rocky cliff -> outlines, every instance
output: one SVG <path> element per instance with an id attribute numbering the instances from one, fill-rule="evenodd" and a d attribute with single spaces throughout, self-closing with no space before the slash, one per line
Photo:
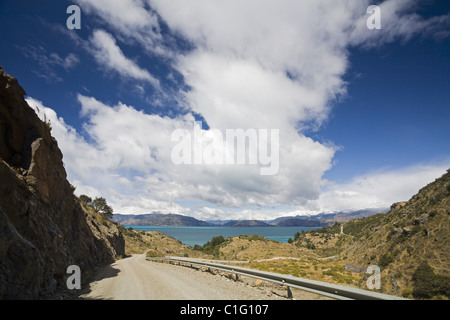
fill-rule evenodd
<path id="1" fill-rule="evenodd" d="M 117 226 L 112 223 L 97 222 L 80 204 L 66 178 L 62 155 L 57 142 L 51 135 L 49 127 L 38 118 L 34 110 L 30 108 L 24 99 L 25 92 L 14 77 L 9 76 L 0 66 L 0 299 L 40 299 L 53 295 L 66 288 L 67 266 L 78 265 L 83 273 L 111 262 L 118 256 L 124 255 L 124 239 Z"/>

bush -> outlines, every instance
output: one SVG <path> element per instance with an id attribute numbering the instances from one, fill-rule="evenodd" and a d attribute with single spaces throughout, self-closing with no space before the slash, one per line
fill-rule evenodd
<path id="1" fill-rule="evenodd" d="M 146 255 L 148 258 L 161 257 L 161 255 L 160 255 L 156 252 L 149 250 L 151 251 L 148 251 Z"/>
<path id="2" fill-rule="evenodd" d="M 79 200 L 85 204 L 91 206 L 92 206 L 92 198 L 88 196 L 83 194 L 84 195 L 80 195 Z"/>
<path id="3" fill-rule="evenodd" d="M 212 254 L 216 256 L 220 255 L 219 254 L 219 248 L 222 243 L 226 241 L 225 240 L 223 236 L 216 236 L 218 237 L 213 237 L 211 241 L 208 242 L 203 245 L 203 250 L 205 253 Z"/>
<path id="4" fill-rule="evenodd" d="M 407 299 L 411 297 L 413 295 L 413 291 L 410 289 L 404 289 L 401 294 L 401 295 L 403 298 L 407 298 Z"/>
<path id="5" fill-rule="evenodd" d="M 380 257 L 378 265 L 382 268 L 386 268 L 388 265 L 394 261 L 394 255 L 391 253 L 393 252 L 387 252 Z"/>
<path id="6" fill-rule="evenodd" d="M 413 292 L 414 298 L 421 299 L 430 299 L 436 296 L 442 295 L 445 296 L 450 297 L 450 277 L 446 276 L 436 275 L 430 265 L 424 260 L 418 267 L 414 273 L 412 278 L 414 283 Z"/>
<path id="7" fill-rule="evenodd" d="M 267 240 L 266 238 L 257 234 L 252 234 L 248 239 L 251 241 L 256 241 L 260 240 L 262 241 Z"/>

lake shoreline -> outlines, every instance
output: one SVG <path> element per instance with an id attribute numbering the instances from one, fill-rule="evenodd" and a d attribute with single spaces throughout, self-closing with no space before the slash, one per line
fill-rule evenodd
<path id="1" fill-rule="evenodd" d="M 286 244 L 290 238 L 294 238 L 295 233 L 309 230 L 322 229 L 318 227 L 279 227 L 273 226 L 269 228 L 265 226 L 261 227 L 238 227 L 216 226 L 153 226 L 131 225 L 124 225 L 124 227 L 142 231 L 157 231 L 172 237 L 189 246 L 202 245 L 209 241 L 214 237 L 219 236 L 223 236 L 224 238 L 233 237 L 241 235 L 250 235 L 257 234 L 271 240 Z"/>

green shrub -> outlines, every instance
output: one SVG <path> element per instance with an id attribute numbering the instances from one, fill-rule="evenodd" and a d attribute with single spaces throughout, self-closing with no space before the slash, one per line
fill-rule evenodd
<path id="1" fill-rule="evenodd" d="M 248 238 L 250 241 L 254 241 L 263 240 L 261 241 L 267 240 L 266 238 L 257 234 L 253 234 Z"/>
<path id="2" fill-rule="evenodd" d="M 429 264 L 424 260 L 418 267 L 414 273 L 412 278 L 414 283 L 413 288 L 413 294 L 414 298 L 421 299 L 430 299 L 436 296 L 443 296 L 450 297 L 450 276 L 445 276 L 437 275 Z"/>
<path id="3" fill-rule="evenodd" d="M 386 268 L 388 265 L 394 261 L 394 254 L 393 256 L 392 252 L 386 252 L 380 257 L 378 265 L 382 268 Z"/>
<path id="4" fill-rule="evenodd" d="M 410 289 L 404 289 L 401 294 L 403 298 L 409 298 L 413 295 L 413 291 Z"/>
<path id="5" fill-rule="evenodd" d="M 151 251 L 148 251 L 146 255 L 148 258 L 161 257 L 161 255 L 160 255 L 156 252 L 149 250 Z"/>
<path id="6" fill-rule="evenodd" d="M 211 254 L 217 256 L 219 255 L 219 249 L 221 244 L 225 242 L 225 238 L 222 236 L 216 236 L 218 237 L 213 237 L 211 241 L 208 242 L 203 245 L 203 251 L 206 253 Z"/>

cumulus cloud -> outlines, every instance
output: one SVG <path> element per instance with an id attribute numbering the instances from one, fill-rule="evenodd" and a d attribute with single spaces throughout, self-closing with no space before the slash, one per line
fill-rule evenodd
<path id="1" fill-rule="evenodd" d="M 410 171 L 369 174 L 342 185 L 326 184 L 322 177 L 331 168 L 336 146 L 315 141 L 306 135 L 306 129 L 319 128 L 328 119 L 330 110 L 338 97 L 345 94 L 347 84 L 343 79 L 349 64 L 348 47 L 377 45 L 399 39 L 407 40 L 417 34 L 436 30 L 443 17 L 426 20 L 408 12 L 415 1 L 385 1 L 381 3 L 383 24 L 382 32 L 377 34 L 366 28 L 368 1 L 343 0 L 338 2 L 326 0 L 303 1 L 291 0 L 273 1 L 233 0 L 216 2 L 212 5 L 210 0 L 105 0 L 97 1 L 75 0 L 86 13 L 97 16 L 108 31 L 96 29 L 87 43 L 91 52 L 99 64 L 123 76 L 148 82 L 159 88 L 159 81 L 137 62 L 127 58 L 117 42 L 140 46 L 147 52 L 169 58 L 172 68 L 181 74 L 187 89 L 180 90 L 175 97 L 183 106 L 187 113 L 170 118 L 139 111 L 139 107 L 119 103 L 108 105 L 92 97 L 78 95 L 84 127 L 83 136 L 65 123 L 52 110 L 40 105 L 54 125 L 54 134 L 60 143 L 71 179 L 80 183 L 82 190 L 100 191 L 111 201 L 117 212 L 140 213 L 155 211 L 196 214 L 202 218 L 232 215 L 242 217 L 268 217 L 273 214 L 326 211 L 389 205 L 407 193 L 442 168 L 421 169 L 422 176 Z M 261 177 L 258 165 L 175 165 L 171 158 L 172 147 L 171 134 L 178 129 L 193 131 L 194 114 L 201 115 L 211 129 L 280 129 L 279 151 L 280 160 L 278 175 Z M 191 44 L 189 50 L 177 49 L 173 38 L 175 34 Z M 188 204 L 193 200 L 202 202 L 202 206 L 192 207 Z M 162 31 L 160 20 L 168 27 L 169 31 Z M 29 99 L 30 104 L 38 104 L 36 100 Z"/>
<path id="2" fill-rule="evenodd" d="M 116 210 L 120 212 L 139 213 L 156 211 L 182 213 L 184 211 L 169 197 L 165 197 L 168 201 L 151 199 L 152 191 L 149 187 L 158 187 L 158 177 L 150 178 L 157 169 L 156 160 L 158 156 L 158 148 L 170 148 L 170 128 L 177 126 L 175 121 L 172 125 L 162 124 L 171 119 L 148 115 L 146 116 L 136 110 L 121 104 L 114 107 L 107 106 L 94 99 L 79 95 L 79 100 L 82 105 L 82 115 L 90 118 L 85 127 L 91 142 L 87 141 L 83 136 L 56 114 L 54 110 L 43 105 L 41 101 L 34 99 L 30 97 L 26 99 L 28 103 L 37 113 L 40 118 L 50 120 L 52 127 L 52 135 L 56 138 L 63 153 L 65 166 L 70 181 L 78 187 L 75 193 L 106 197 Z M 134 122 L 140 115 L 144 118 L 139 124 Z M 104 116 L 110 124 L 98 120 Z M 162 164 L 170 159 L 163 158 Z M 156 134 L 160 130 L 160 135 Z"/>
<path id="3" fill-rule="evenodd" d="M 355 178 L 350 182 L 338 185 L 329 182 L 322 193 L 318 191 L 323 183 L 315 177 L 321 173 L 321 164 L 315 163 L 317 159 L 311 158 L 309 163 L 301 151 L 311 147 L 306 140 L 292 158 L 292 162 L 285 165 L 283 171 L 276 178 L 259 176 L 257 170 L 251 170 L 246 166 L 176 166 L 171 160 L 171 133 L 180 127 L 190 130 L 194 119 L 189 115 L 173 119 L 147 114 L 123 104 L 108 106 L 90 97 L 79 95 L 78 99 L 82 107 L 82 116 L 87 119 L 85 126 L 89 139 L 83 137 L 52 110 L 33 98 L 26 99 L 29 105 L 36 109 L 41 118 L 50 120 L 53 128 L 52 133 L 57 139 L 64 155 L 64 160 L 70 181 L 77 186 L 77 194 L 88 194 L 92 196 L 105 196 L 117 212 L 140 213 L 158 211 L 168 213 L 190 214 L 203 219 L 214 219 L 230 217 L 264 219 L 276 215 L 291 215 L 388 207 L 394 202 L 408 199 L 423 186 L 445 172 L 445 165 L 421 165 L 399 170 L 376 172 Z M 289 169 L 298 167 L 301 162 L 308 172 Z M 193 198 L 202 203 L 193 207 L 189 203 Z M 306 186 L 305 181 L 316 183 L 316 187 Z"/>
<path id="4" fill-rule="evenodd" d="M 317 176 L 321 174 L 323 166 L 328 165 L 333 152 L 308 138 L 304 137 L 281 152 L 283 156 L 279 174 L 275 176 L 260 176 L 259 165 L 176 165 L 172 160 L 171 155 L 174 144 L 171 140 L 172 133 L 176 130 L 182 128 L 188 132 L 193 132 L 194 117 L 190 114 L 173 119 L 156 115 L 149 115 L 123 104 L 108 106 L 91 97 L 79 95 L 78 99 L 81 105 L 81 116 L 85 119 L 84 130 L 89 139 L 86 139 L 68 125 L 51 109 L 46 107 L 39 101 L 29 98 L 28 102 L 31 106 L 36 107 L 52 122 L 53 134 L 60 143 L 69 178 L 83 185 L 80 190 L 86 190 L 90 187 L 103 192 L 113 198 L 118 208 L 141 207 L 141 212 L 151 204 L 150 199 L 167 207 L 174 208 L 176 202 L 194 199 L 228 207 L 273 204 L 285 202 L 302 202 L 319 195 L 319 183 Z M 298 160 L 303 161 L 302 165 L 296 164 Z M 302 153 L 309 149 L 309 154 Z"/>

